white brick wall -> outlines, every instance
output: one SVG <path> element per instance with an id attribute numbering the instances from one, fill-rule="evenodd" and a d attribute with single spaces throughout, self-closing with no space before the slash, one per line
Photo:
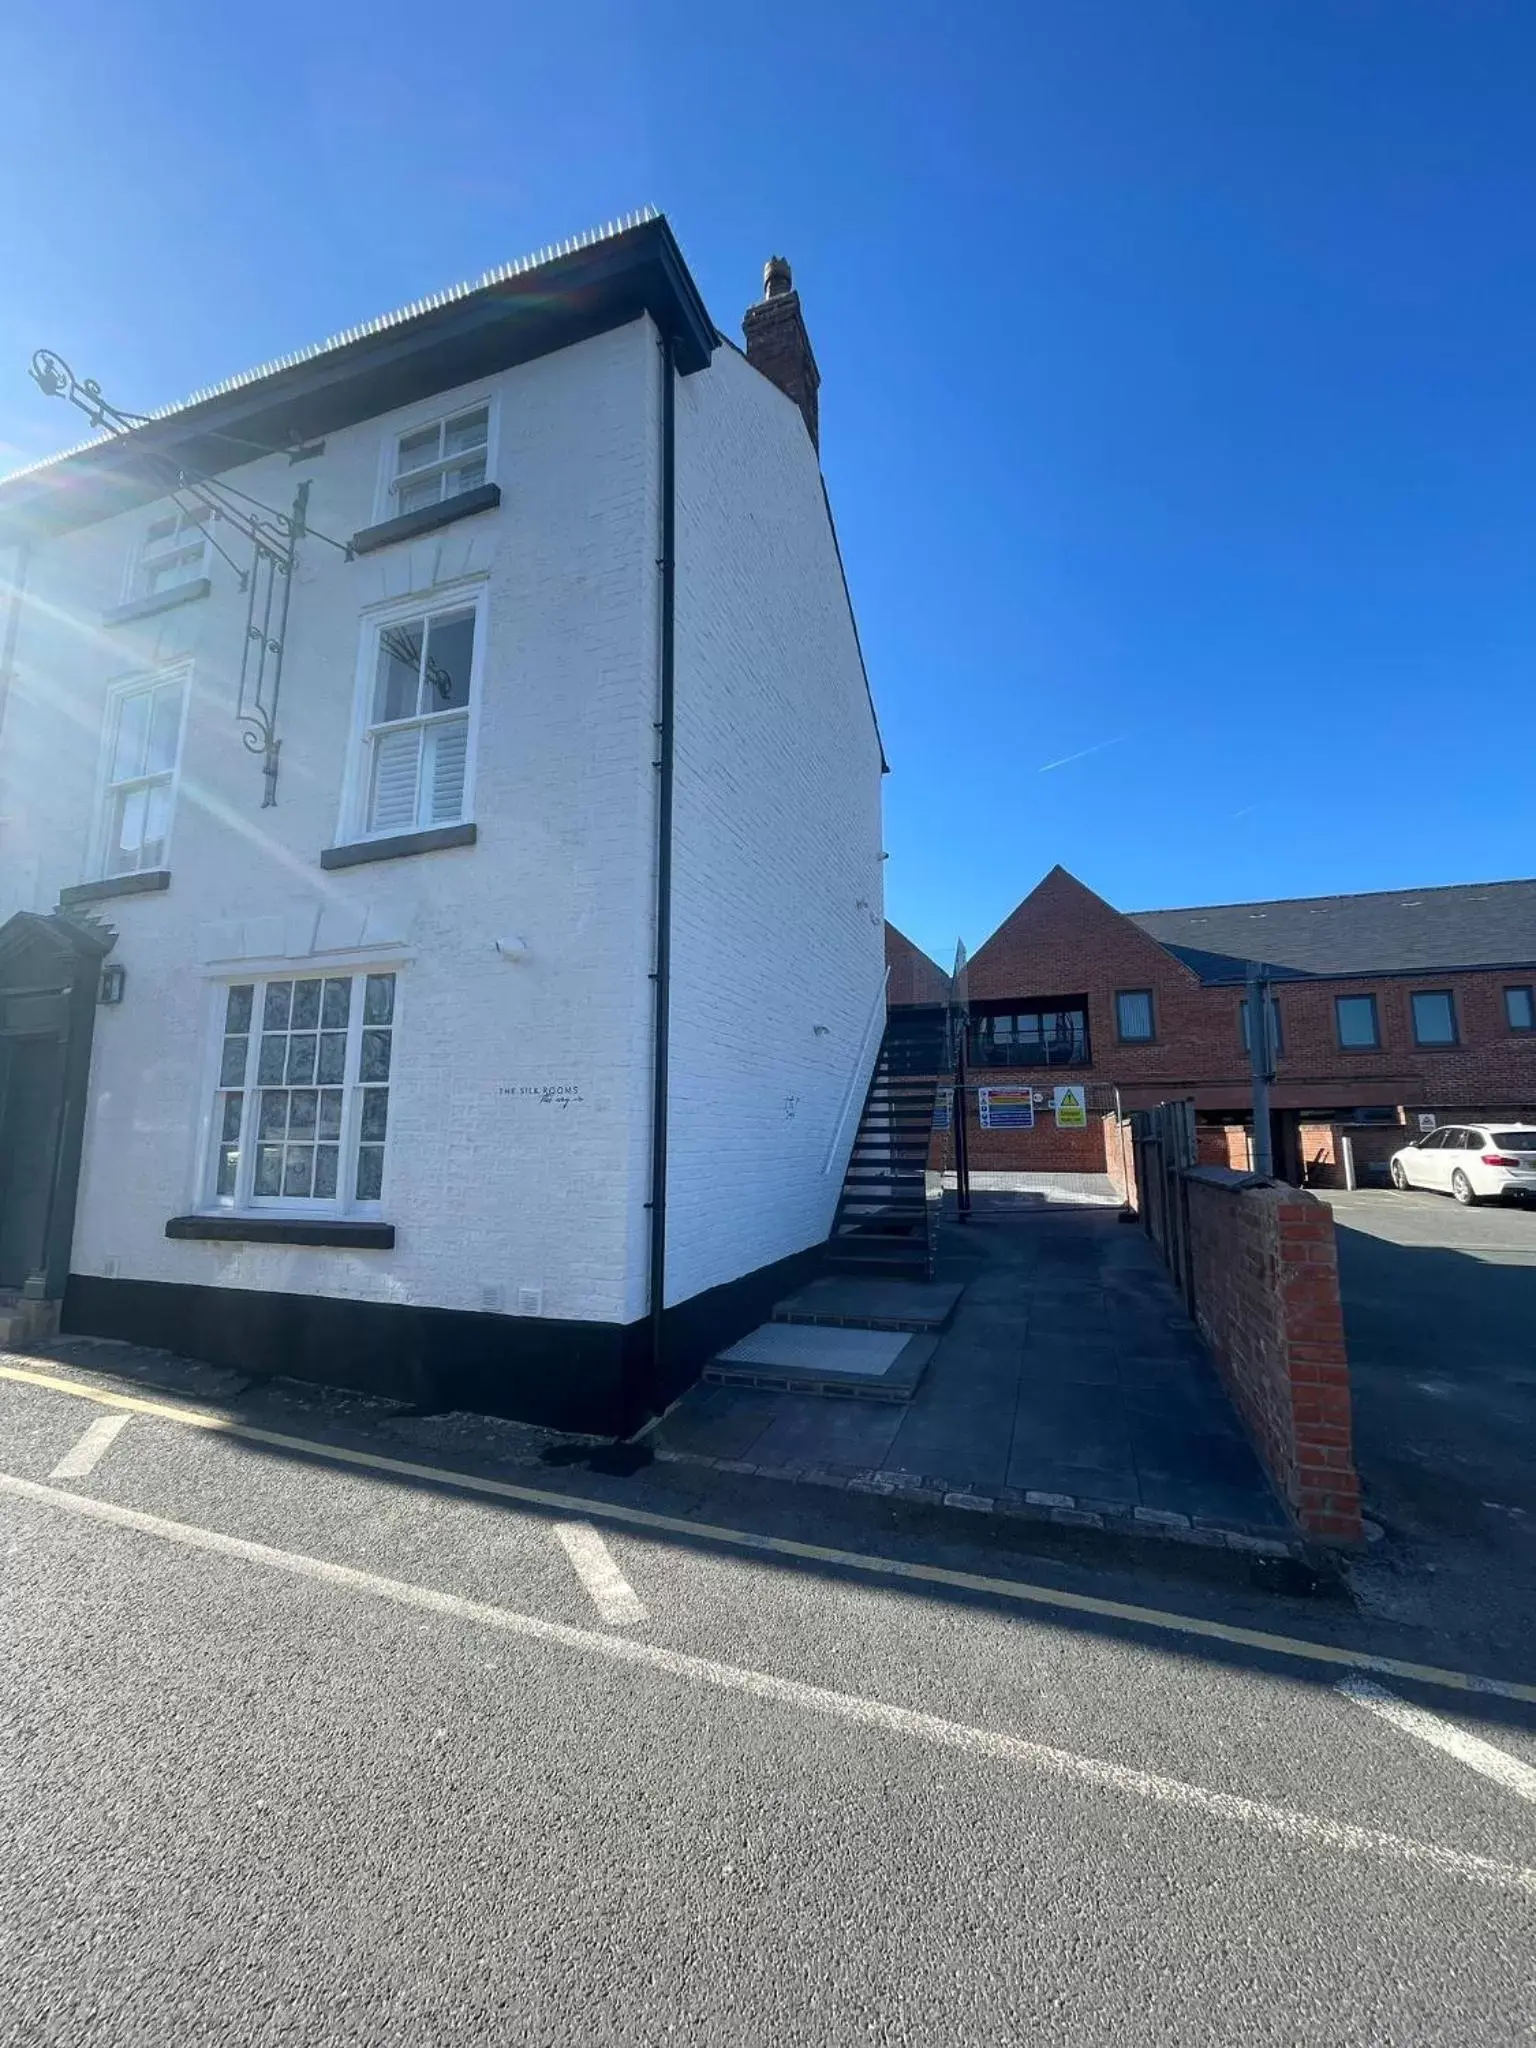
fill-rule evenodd
<path id="1" fill-rule="evenodd" d="M 260 762 L 242 748 L 232 713 L 244 607 L 230 571 L 215 560 L 213 596 L 135 626 L 101 627 L 150 510 L 84 529 L 39 551 L 0 758 L 0 912 L 51 908 L 61 887 L 86 879 L 107 688 L 123 672 L 189 653 L 195 670 L 167 893 L 104 902 L 128 979 L 124 1003 L 99 1013 L 73 1266 L 77 1272 L 482 1308 L 485 1290 L 540 1286 L 547 1316 L 610 1319 L 626 1312 L 625 1270 L 648 1153 L 647 1068 L 632 1052 L 649 1038 L 658 396 L 653 332 L 643 321 L 470 387 L 498 393 L 500 510 L 349 564 L 313 539 L 303 547 L 283 683 L 279 804 L 262 811 Z M 400 1003 L 384 1211 L 399 1233 L 393 1253 L 167 1242 L 165 1220 L 194 1206 L 214 982 L 237 977 L 239 953 L 273 946 L 271 919 L 282 919 L 278 972 L 317 957 L 400 961 Z M 317 856 L 336 839 L 363 607 L 465 575 L 487 580 L 489 624 L 473 810 L 477 847 L 327 873 Z M 299 470 L 282 458 L 251 463 L 229 479 L 272 504 L 286 504 L 300 475 L 312 477 L 311 523 L 340 538 L 373 521 L 381 442 L 445 406 L 441 398 L 328 436 L 324 456 Z M 501 1089 L 574 1083 L 580 1099 L 563 1111 Z M 493 945 L 508 932 L 527 939 L 527 961 L 508 966 Z"/>
<path id="2" fill-rule="evenodd" d="M 667 1301 L 677 1301 L 825 1238 L 879 1033 L 884 964 L 879 750 L 814 453 L 798 410 L 729 346 L 718 348 L 710 372 L 680 384 L 678 414 L 677 764 Z"/>
<path id="3" fill-rule="evenodd" d="M 0 914 L 53 907 L 60 889 L 88 878 L 108 687 L 127 672 L 189 657 L 192 691 L 166 892 L 102 902 L 128 979 L 123 1005 L 99 1011 L 72 1270 L 80 1273 L 480 1309 L 515 1306 L 519 1287 L 540 1288 L 545 1316 L 628 1321 L 645 1314 L 654 885 L 660 393 L 656 333 L 644 320 L 461 391 L 328 436 L 324 456 L 298 470 L 281 457 L 252 462 L 228 480 L 278 506 L 309 476 L 311 525 L 340 539 L 376 519 L 380 448 L 411 425 L 491 391 L 498 400 L 500 510 L 348 564 L 313 538 L 303 546 L 282 687 L 279 803 L 262 811 L 260 761 L 242 747 L 233 714 L 245 606 L 229 569 L 215 560 L 213 596 L 135 625 L 102 626 L 153 507 L 63 537 L 38 553 L 0 752 Z M 709 370 L 679 383 L 678 692 L 669 1303 L 751 1270 L 825 1236 L 878 1033 L 883 960 L 878 749 L 812 450 L 797 411 L 725 346 Z M 392 1253 L 167 1241 L 164 1221 L 197 1205 L 216 1016 L 225 982 L 318 965 L 397 965 L 400 995 L 383 1213 L 398 1229 Z M 339 807 L 353 712 L 360 616 L 370 604 L 483 578 L 489 621 L 473 800 L 477 846 L 327 873 L 318 854 L 347 833 Z M 518 1091 L 553 1083 L 579 1091 L 565 1110 Z M 526 961 L 505 964 L 494 940 L 525 938 Z"/>

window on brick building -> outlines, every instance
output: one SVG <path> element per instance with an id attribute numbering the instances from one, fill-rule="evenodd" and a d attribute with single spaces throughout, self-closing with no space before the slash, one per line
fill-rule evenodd
<path id="1" fill-rule="evenodd" d="M 1339 1046 L 1343 1049 L 1376 1049 L 1381 1044 L 1376 1000 L 1373 995 L 1352 995 L 1335 997 L 1336 1027 Z"/>
<path id="2" fill-rule="evenodd" d="M 1427 1047 L 1455 1045 L 1458 1038 L 1454 1001 L 1451 991 L 1437 990 L 1412 992 L 1410 998 L 1415 1044 Z"/>
<path id="3" fill-rule="evenodd" d="M 1075 997 L 1028 1004 L 973 1005 L 971 1011 L 971 1057 L 977 1066 L 1038 1066 L 1083 1065 L 1091 1063 L 1086 998 Z"/>
<path id="4" fill-rule="evenodd" d="M 1279 998 L 1270 997 L 1270 1009 L 1272 1050 L 1278 1054 L 1284 1052 L 1284 1043 Z M 1242 998 L 1239 1005 L 1241 1043 L 1245 1054 L 1251 1052 L 1251 1040 L 1248 999 Z"/>
<path id="5" fill-rule="evenodd" d="M 1115 1006 L 1118 1037 L 1122 1043 L 1143 1043 L 1153 1041 L 1155 1034 L 1153 995 L 1150 990 L 1122 990 L 1115 993 Z"/>
<path id="6" fill-rule="evenodd" d="M 215 1207 L 340 1212 L 376 1204 L 381 1197 L 395 1018 L 395 975 L 389 971 L 240 982 L 224 990 L 212 1125 L 209 1198 Z"/>
<path id="7" fill-rule="evenodd" d="M 1507 1027 L 1512 1032 L 1528 1033 L 1536 1030 L 1536 995 L 1530 985 L 1504 988 L 1504 1002 Z"/>

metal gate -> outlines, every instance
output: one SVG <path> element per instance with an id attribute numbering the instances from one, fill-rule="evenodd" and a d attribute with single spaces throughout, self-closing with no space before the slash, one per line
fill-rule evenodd
<path id="1" fill-rule="evenodd" d="M 1194 1105 L 1188 1101 L 1168 1101 L 1151 1110 L 1131 1112 L 1135 1168 L 1142 1224 L 1158 1246 L 1187 1307 L 1193 1314 L 1193 1268 L 1190 1243 L 1188 1194 L 1184 1171 L 1197 1163 Z"/>

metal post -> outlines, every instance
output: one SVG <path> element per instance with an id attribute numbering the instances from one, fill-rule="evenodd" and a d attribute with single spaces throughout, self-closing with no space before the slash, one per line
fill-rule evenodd
<path id="1" fill-rule="evenodd" d="M 951 1014 L 954 1037 L 954 1080 L 951 1117 L 954 1142 L 958 1220 L 963 1223 L 970 1221 L 972 1205 L 969 1172 L 966 1114 L 968 1031 L 969 1027 L 968 958 L 963 940 L 957 943 L 950 993 Z"/>
<path id="2" fill-rule="evenodd" d="M 958 1022 L 956 1042 L 955 1082 L 953 1092 L 952 1120 L 956 1171 L 957 1217 L 963 1223 L 970 1221 L 972 1205 L 968 1158 L 968 1141 L 966 1123 L 966 1055 L 968 1024 L 963 1015 Z"/>
<path id="3" fill-rule="evenodd" d="M 1266 1178 L 1273 1178 L 1272 1139 L 1270 1117 L 1269 1085 L 1274 1077 L 1272 1006 L 1269 980 L 1261 964 L 1250 961 L 1247 966 L 1247 1005 L 1252 1093 L 1253 1134 L 1253 1171 Z"/>

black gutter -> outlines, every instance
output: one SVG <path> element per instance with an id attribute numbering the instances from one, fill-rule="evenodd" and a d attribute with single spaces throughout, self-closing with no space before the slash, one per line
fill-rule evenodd
<path id="1" fill-rule="evenodd" d="M 662 332 L 662 520 L 660 574 L 659 704 L 657 722 L 657 826 L 651 1158 L 649 1276 L 650 1346 L 647 1396 L 654 1405 L 662 1387 L 666 1244 L 667 1146 L 668 1131 L 671 919 L 675 761 L 675 701 L 676 370 L 673 338 Z"/>

